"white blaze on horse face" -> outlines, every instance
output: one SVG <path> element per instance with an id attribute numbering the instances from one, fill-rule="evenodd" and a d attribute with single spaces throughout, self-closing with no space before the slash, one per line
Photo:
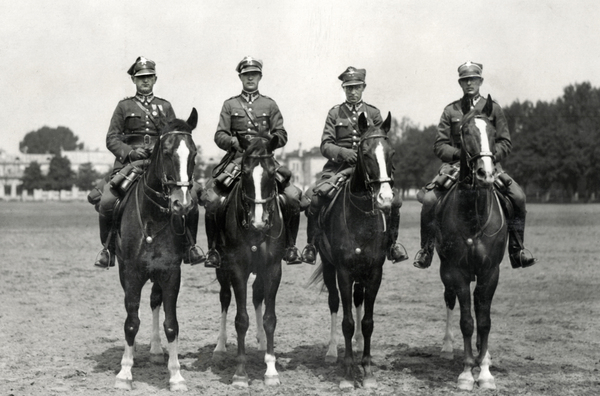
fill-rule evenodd
<path id="1" fill-rule="evenodd" d="M 253 171 L 253 178 L 255 190 L 255 201 L 259 202 L 263 200 L 262 196 L 261 183 L 262 177 L 264 170 L 261 166 L 256 166 Z M 254 223 L 255 227 L 259 228 L 263 226 L 263 204 L 255 204 L 254 207 Z"/>
<path id="2" fill-rule="evenodd" d="M 482 119 L 476 117 L 475 122 L 476 127 L 480 130 L 481 144 L 481 152 L 486 152 L 491 153 L 491 148 L 489 142 L 489 138 L 487 134 L 487 123 Z M 494 171 L 494 168 L 492 160 L 490 156 L 483 156 L 481 159 L 484 165 L 484 170 L 491 175 Z"/>
<path id="3" fill-rule="evenodd" d="M 388 180 L 391 178 L 387 171 L 387 164 L 385 158 L 385 153 L 383 145 L 380 141 L 375 149 L 375 154 L 379 169 L 380 172 L 378 180 Z M 391 186 L 389 182 L 385 182 L 380 184 L 380 190 L 377 199 L 380 205 L 384 205 L 385 206 L 390 205 L 393 198 L 393 192 Z"/>
<path id="4" fill-rule="evenodd" d="M 184 182 L 188 182 L 187 167 L 188 160 L 190 153 L 190 151 L 187 146 L 185 141 L 181 140 L 178 148 L 177 149 L 177 154 L 179 157 L 179 171 L 180 181 Z M 188 186 L 182 186 L 183 198 L 182 205 L 187 205 L 186 198 L 187 200 L 187 192 Z"/>

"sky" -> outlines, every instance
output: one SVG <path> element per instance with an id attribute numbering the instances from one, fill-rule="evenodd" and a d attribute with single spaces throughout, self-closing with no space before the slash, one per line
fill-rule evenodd
<path id="1" fill-rule="evenodd" d="M 128 0 L 78 1 L 0 0 L 3 11 L 0 15 L 0 90 L 3 94 L 0 150 L 13 155 L 26 134 L 42 127 L 68 126 L 87 148 L 105 150 L 105 138 L 109 122 L 118 101 L 135 93 L 135 87 L 126 72 L 139 55 L 156 61 L 158 80 L 153 93 L 171 102 L 178 117 L 186 120 L 194 106 L 199 111 L 199 123 L 192 136 L 206 157 L 219 157 L 224 154 L 212 141 L 223 102 L 242 91 L 235 67 L 248 54 L 264 62 L 260 92 L 274 99 L 280 107 L 289 139 L 285 151 L 318 146 L 328 110 L 345 99 L 338 77 L 348 66 L 367 69 L 364 100 L 400 120 L 405 116 L 418 126 L 436 125 L 445 105 L 462 96 L 457 80 L 457 67 L 468 60 L 483 64 L 484 83 L 481 90 L 506 107 L 514 101 L 553 101 L 561 96 L 566 85 L 587 82 L 600 87 L 600 3 L 596 0 L 488 0 L 482 1 L 334 0 L 250 0 L 244 1 L 222 0 Z"/>

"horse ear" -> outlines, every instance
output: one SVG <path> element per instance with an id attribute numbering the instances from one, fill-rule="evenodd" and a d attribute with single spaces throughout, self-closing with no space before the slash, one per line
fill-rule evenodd
<path id="1" fill-rule="evenodd" d="M 237 137 L 241 147 L 244 151 L 250 146 L 250 141 L 245 137 L 238 134 L 236 134 Z"/>
<path id="2" fill-rule="evenodd" d="M 486 102 L 483 109 L 482 110 L 482 114 L 486 115 L 489 118 L 491 116 L 493 109 L 493 101 L 491 97 L 492 96 L 488 94 Z"/>
<path id="3" fill-rule="evenodd" d="M 187 121 L 185 122 L 193 129 L 195 129 L 197 125 L 198 117 L 197 109 L 193 108 L 189 117 Z"/>
<path id="4" fill-rule="evenodd" d="M 358 124 L 359 130 L 361 134 L 367 131 L 368 129 L 368 123 L 367 118 L 364 112 L 361 112 L 358 119 Z"/>
<path id="5" fill-rule="evenodd" d="M 279 142 L 279 138 L 277 135 L 273 135 L 270 140 L 268 146 L 268 150 L 269 152 L 273 152 L 276 148 L 277 149 Z"/>
<path id="6" fill-rule="evenodd" d="M 381 126 L 381 129 L 387 134 L 391 128 L 392 119 L 391 114 L 389 111 L 387 117 Z"/>

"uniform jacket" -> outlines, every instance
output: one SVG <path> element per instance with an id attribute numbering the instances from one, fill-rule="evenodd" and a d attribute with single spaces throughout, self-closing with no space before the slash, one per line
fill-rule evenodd
<path id="1" fill-rule="evenodd" d="M 286 145 L 288 138 L 287 133 L 283 125 L 283 117 L 275 101 L 268 97 L 258 93 L 254 100 L 248 101 L 241 95 L 235 96 L 225 101 L 220 114 L 219 123 L 214 138 L 215 143 L 223 150 L 228 151 L 231 149 L 231 138 L 237 133 L 250 139 L 256 136 L 260 133 L 268 133 L 279 136 L 279 143 L 278 148 Z M 254 114 L 254 121 L 250 118 L 242 106 L 246 106 L 249 113 Z M 236 157 L 241 156 L 241 153 L 237 153 Z"/>
<path id="2" fill-rule="evenodd" d="M 137 105 L 142 103 L 135 97 L 130 97 L 120 101 L 114 111 L 110 124 L 106 139 L 107 148 L 114 154 L 116 158 L 113 171 L 117 170 L 122 168 L 124 164 L 129 162 L 128 154 L 132 150 L 145 145 L 151 147 L 159 133 L 160 128 L 166 123 L 174 119 L 175 115 L 174 111 L 170 103 L 163 99 L 157 97 L 153 97 L 150 102 L 142 105 L 152 116 L 155 122 L 153 122 L 150 116 Z"/>
<path id="3" fill-rule="evenodd" d="M 461 143 L 459 126 L 464 114 L 462 109 L 465 104 L 465 97 L 464 97 L 446 106 L 440 119 L 437 137 L 433 148 L 436 155 L 445 163 L 453 163 L 458 161 L 460 156 L 460 147 Z M 493 102 L 493 109 L 489 119 L 496 130 L 496 137 L 493 152 L 498 162 L 507 157 L 512 148 L 511 140 L 506 118 L 501 107 L 495 102 Z M 473 105 L 477 109 L 482 109 L 487 101 L 481 95 L 478 101 Z M 470 105 L 464 107 L 469 109 Z"/>
<path id="4" fill-rule="evenodd" d="M 357 123 L 358 117 L 362 111 L 365 113 L 369 126 L 380 126 L 383 122 L 380 112 L 377 108 L 362 101 L 359 104 L 350 108 L 348 104 L 344 103 L 333 107 L 328 113 L 323 132 L 320 147 L 322 155 L 328 159 L 323 169 L 324 172 L 335 172 L 340 169 L 343 161 L 340 155 L 342 148 L 358 150 L 358 143 L 360 139 L 360 134 Z"/>

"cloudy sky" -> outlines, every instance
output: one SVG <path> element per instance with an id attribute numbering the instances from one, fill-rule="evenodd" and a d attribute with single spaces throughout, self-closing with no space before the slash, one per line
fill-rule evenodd
<path id="1" fill-rule="evenodd" d="M 136 92 L 126 71 L 140 54 L 157 62 L 158 80 L 154 94 L 171 101 L 179 118 L 187 118 L 193 106 L 197 108 L 201 119 L 193 137 L 209 157 L 223 155 L 212 141 L 222 103 L 242 89 L 234 67 L 247 54 L 265 61 L 260 91 L 276 100 L 280 107 L 290 139 L 286 150 L 318 146 L 327 111 L 344 98 L 337 76 L 349 65 L 368 70 L 364 100 L 399 118 L 407 117 L 420 126 L 436 124 L 444 106 L 460 96 L 456 67 L 468 60 L 483 63 L 485 80 L 482 92 L 491 94 L 503 106 L 516 100 L 549 101 L 560 97 L 566 85 L 588 81 L 600 87 L 600 1 L 524 0 L 439 1 L 429 0 L 335 0 L 266 0 L 82 1 L 0 0 L 3 5 L 0 17 L 0 88 L 3 95 L 0 149 L 15 154 L 24 135 L 43 126 L 70 128 L 89 149 L 105 149 L 105 136 L 112 113 L 119 100 Z"/>

